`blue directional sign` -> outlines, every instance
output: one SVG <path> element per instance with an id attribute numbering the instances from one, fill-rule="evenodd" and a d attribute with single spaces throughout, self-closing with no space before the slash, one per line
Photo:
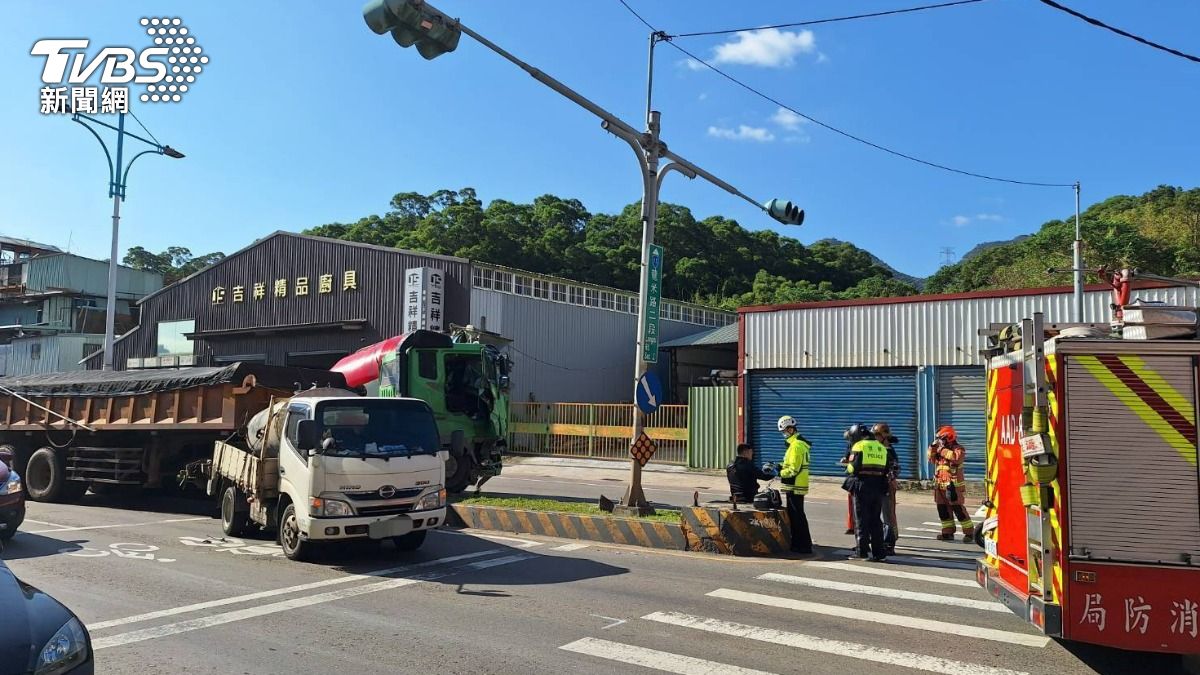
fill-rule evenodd
<path id="1" fill-rule="evenodd" d="M 641 411 L 648 415 L 654 413 L 662 403 L 662 383 L 654 371 L 648 371 L 639 378 L 636 393 L 636 404 Z"/>

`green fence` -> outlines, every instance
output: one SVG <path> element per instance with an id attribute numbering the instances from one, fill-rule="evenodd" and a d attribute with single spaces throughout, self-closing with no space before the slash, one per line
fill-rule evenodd
<path id="1" fill-rule="evenodd" d="M 691 387 L 688 392 L 688 466 L 692 468 L 722 469 L 732 460 L 736 446 L 737 387 L 732 386 L 716 387 Z"/>

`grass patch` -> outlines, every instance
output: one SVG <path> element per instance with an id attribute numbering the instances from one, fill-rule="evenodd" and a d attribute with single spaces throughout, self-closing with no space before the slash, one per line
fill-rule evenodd
<path id="1" fill-rule="evenodd" d="M 561 501 L 544 498 L 510 497 L 469 497 L 452 501 L 452 502 L 470 506 L 485 506 L 518 509 L 531 511 L 552 512 L 605 516 L 613 515 L 599 509 L 596 504 L 585 502 Z M 659 510 L 656 515 L 644 517 L 640 519 L 679 524 L 682 515 L 676 510 Z"/>

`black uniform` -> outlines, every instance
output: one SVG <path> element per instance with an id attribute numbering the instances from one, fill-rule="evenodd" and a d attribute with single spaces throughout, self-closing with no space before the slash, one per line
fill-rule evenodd
<path id="1" fill-rule="evenodd" d="M 759 487 L 758 480 L 770 480 L 772 476 L 764 472 L 751 460 L 739 456 L 726 467 L 727 477 L 729 482 L 731 495 L 738 504 L 752 504 Z"/>

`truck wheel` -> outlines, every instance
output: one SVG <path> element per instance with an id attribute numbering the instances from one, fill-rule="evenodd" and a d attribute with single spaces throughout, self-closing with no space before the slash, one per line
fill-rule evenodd
<path id="1" fill-rule="evenodd" d="M 451 493 L 460 493 L 466 490 L 470 483 L 470 472 L 471 464 L 469 458 L 465 455 L 456 455 L 452 450 L 448 455 L 445 466 L 446 482 L 446 489 Z"/>
<path id="2" fill-rule="evenodd" d="M 60 502 L 77 500 L 86 491 L 87 483 L 67 483 L 66 478 L 65 460 L 61 454 L 48 447 L 43 447 L 33 453 L 28 462 L 24 476 L 29 497 L 37 502 Z M 81 491 L 77 485 L 83 487 Z"/>
<path id="3" fill-rule="evenodd" d="M 234 486 L 230 486 L 223 492 L 220 508 L 221 512 L 222 530 L 227 536 L 239 537 L 246 532 L 250 524 L 249 515 L 247 511 L 238 508 L 239 503 L 244 503 L 244 494 Z"/>
<path id="4" fill-rule="evenodd" d="M 279 542 L 284 553 L 287 558 L 294 561 L 303 561 L 308 559 L 313 545 L 305 541 L 301 537 L 296 510 L 294 504 L 288 504 L 280 518 L 279 531 Z"/>
<path id="5" fill-rule="evenodd" d="M 423 544 L 426 538 L 428 532 L 426 529 L 409 533 L 405 535 L 393 538 L 393 542 L 399 552 L 411 552 L 420 548 Z"/>

